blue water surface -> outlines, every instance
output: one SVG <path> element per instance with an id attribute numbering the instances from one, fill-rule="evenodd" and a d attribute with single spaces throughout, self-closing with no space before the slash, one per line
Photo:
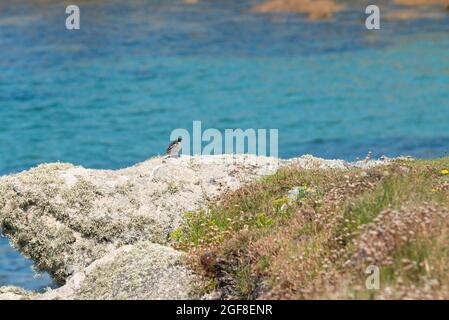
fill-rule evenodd
<path id="1" fill-rule="evenodd" d="M 312 23 L 295 14 L 254 14 L 247 10 L 250 5 L 260 1 L 204 0 L 193 6 L 174 0 L 83 1 L 79 3 L 81 11 L 81 29 L 73 32 L 65 29 L 65 4 L 57 1 L 6 0 L 0 3 L 0 175 L 24 170 L 43 162 L 63 161 L 94 168 L 116 168 L 128 166 L 163 152 L 173 128 L 191 129 L 193 120 L 201 120 L 204 129 L 249 128 L 279 129 L 279 156 L 286 158 L 308 153 L 322 157 L 352 160 L 372 151 L 374 155 L 432 157 L 444 156 L 449 149 L 449 18 L 392 22 L 382 21 L 382 30 L 368 32 L 364 26 L 364 9 L 338 14 L 333 20 Z M 18 284 L 31 289 L 41 288 L 49 278 L 33 280 L 29 263 L 10 250 L 6 241 L 0 240 L 0 284 Z"/>

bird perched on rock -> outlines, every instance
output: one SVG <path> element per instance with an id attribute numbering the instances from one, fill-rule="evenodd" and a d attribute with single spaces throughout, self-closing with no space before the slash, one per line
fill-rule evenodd
<path id="1" fill-rule="evenodd" d="M 181 143 L 182 139 L 181 137 L 177 137 L 179 138 L 175 140 L 170 143 L 166 151 L 166 156 L 169 157 L 177 157 L 179 156 L 179 152 L 181 148 Z"/>

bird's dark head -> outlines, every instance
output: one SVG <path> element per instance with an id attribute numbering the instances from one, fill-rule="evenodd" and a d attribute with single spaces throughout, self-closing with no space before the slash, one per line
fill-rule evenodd
<path id="1" fill-rule="evenodd" d="M 182 138 L 180 137 L 178 137 L 177 141 L 180 142 L 182 141 Z"/>

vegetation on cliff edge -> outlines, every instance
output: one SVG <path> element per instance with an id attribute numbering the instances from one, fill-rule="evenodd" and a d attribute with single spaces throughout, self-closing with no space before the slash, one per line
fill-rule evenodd
<path id="1" fill-rule="evenodd" d="M 203 277 L 204 283 L 198 288 L 199 293 L 219 292 L 221 298 L 241 298 L 245 299 L 266 298 L 280 299 L 363 298 L 373 299 L 386 298 L 449 298 L 449 275 L 449 158 L 433 160 L 397 160 L 388 165 L 369 169 L 327 170 L 306 170 L 295 167 L 283 168 L 275 174 L 231 192 L 205 210 L 186 213 L 185 225 L 172 233 L 172 240 L 178 248 L 189 252 L 189 261 L 195 271 Z M 371 265 L 380 268 L 380 289 L 373 290 L 366 287 L 367 269 Z"/>

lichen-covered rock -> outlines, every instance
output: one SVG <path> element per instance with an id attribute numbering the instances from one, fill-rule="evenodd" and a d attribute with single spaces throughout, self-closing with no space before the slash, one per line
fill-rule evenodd
<path id="1" fill-rule="evenodd" d="M 189 297 L 190 285 L 194 276 L 182 263 L 182 254 L 170 247 L 170 233 L 181 225 L 184 212 L 197 210 L 226 191 L 236 189 L 243 184 L 261 176 L 273 173 L 282 165 L 294 165 L 308 169 L 347 168 L 352 166 L 367 167 L 386 162 L 365 161 L 351 164 L 340 160 L 324 160 L 309 156 L 288 160 L 248 155 L 223 155 L 219 156 L 185 157 L 168 159 L 157 157 L 131 167 L 119 170 L 93 170 L 62 163 L 46 164 L 24 172 L 0 178 L 0 230 L 23 255 L 32 259 L 37 270 L 49 272 L 61 287 L 39 295 L 5 291 L 8 297 L 50 299 L 185 299 Z"/>
<path id="2" fill-rule="evenodd" d="M 38 299 L 106 299 L 110 300 L 127 299 L 186 299 L 191 298 L 191 289 L 195 276 L 184 264 L 184 254 L 169 247 L 152 243 L 144 240 L 133 245 L 125 245 L 117 249 L 113 250 L 84 269 L 69 277 L 66 284 L 58 289 L 52 290 L 40 295 Z"/>
<path id="3" fill-rule="evenodd" d="M 158 157 L 122 170 L 91 170 L 63 163 L 41 165 L 28 171 L 0 178 L 0 227 L 2 232 L 23 255 L 32 259 L 37 270 L 48 272 L 61 286 L 71 279 L 76 279 L 99 259 L 109 256 L 120 248 L 132 248 L 127 256 L 128 273 L 148 271 L 142 279 L 142 288 L 128 298 L 170 298 L 170 293 L 163 291 L 162 287 L 170 288 L 158 268 L 148 264 L 148 270 L 140 266 L 133 270 L 133 261 L 138 260 L 140 251 L 131 245 L 144 241 L 162 246 L 150 248 L 159 251 L 158 257 L 165 257 L 173 262 L 170 273 L 174 284 L 183 285 L 178 277 L 189 272 L 179 267 L 179 258 L 169 246 L 171 232 L 179 227 L 184 212 L 198 209 L 209 201 L 227 190 L 236 188 L 245 182 L 262 175 L 274 172 L 279 164 L 277 159 L 252 156 L 221 156 L 215 157 L 185 157 L 170 159 Z M 97 297 L 112 298 L 123 298 L 126 291 L 105 292 L 112 288 L 104 284 L 104 291 Z M 56 298 L 78 297 L 64 285 L 63 294 L 52 295 Z M 84 285 L 79 297 L 92 298 L 92 293 Z M 151 283 L 151 273 L 157 272 L 160 283 Z M 172 298 L 185 297 L 185 293 L 173 292 Z M 149 254 L 142 260 L 146 262 L 157 256 Z M 95 281 L 91 276 L 87 276 L 85 281 Z M 107 267 L 118 267 L 115 262 Z M 129 279 L 129 285 L 138 278 Z M 125 283 L 118 272 L 121 283 Z M 99 275 L 98 270 L 92 274 Z M 96 281 L 101 281 L 99 276 Z"/>
<path id="4" fill-rule="evenodd" d="M 72 227 L 75 219 L 68 218 L 68 213 L 73 205 L 64 198 L 72 191 L 76 192 L 73 187 L 67 185 L 61 176 L 76 167 L 65 164 L 51 164 L 43 165 L 20 174 L 2 178 L 0 185 L 0 226 L 2 233 L 9 237 L 11 242 L 20 252 L 34 261 L 36 269 L 48 271 L 58 283 L 63 283 L 72 268 L 82 268 L 107 252 L 108 244 L 98 242 L 88 237 L 83 237 L 80 230 Z M 79 197 L 79 201 L 86 205 L 93 201 L 89 198 Z M 84 214 L 80 209 L 79 214 Z"/>

